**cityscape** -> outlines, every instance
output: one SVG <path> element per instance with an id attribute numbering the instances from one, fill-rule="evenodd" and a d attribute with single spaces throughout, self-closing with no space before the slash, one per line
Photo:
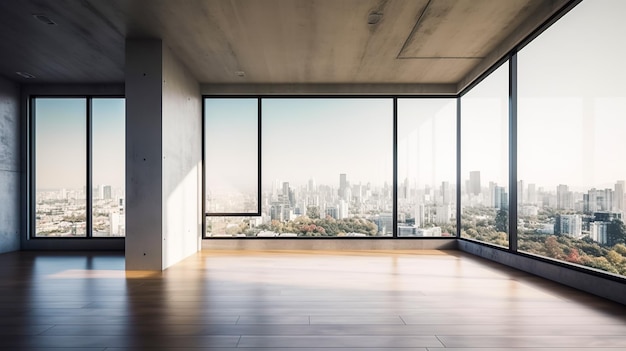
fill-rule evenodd
<path id="1" fill-rule="evenodd" d="M 261 201 L 261 215 L 245 217 L 207 217 L 207 236 L 214 237 L 230 236 L 241 237 L 278 237 L 323 236 L 365 237 L 370 236 L 389 237 L 393 235 L 393 193 L 392 184 L 386 183 L 381 186 L 376 186 L 369 183 L 352 184 L 347 174 L 343 173 L 338 176 L 338 183 L 331 185 L 319 184 L 312 178 L 302 186 L 293 186 L 288 182 L 274 180 L 271 189 L 264 189 Z M 406 179 L 398 188 L 398 235 L 419 237 L 434 236 L 455 236 L 455 216 L 454 191 L 449 182 L 442 182 L 438 188 L 428 187 L 419 190 Z M 256 212 L 257 205 L 255 195 L 227 195 L 215 196 L 209 191 L 207 197 L 207 213 L 242 212 Z"/>
<path id="2" fill-rule="evenodd" d="M 86 194 L 85 189 L 37 189 L 36 196 L 36 237 L 85 237 L 87 232 L 86 224 Z M 124 237 L 125 233 L 124 191 L 120 188 L 115 188 L 110 185 L 99 185 L 93 189 L 92 214 L 92 236 L 97 237 Z"/>
<path id="3" fill-rule="evenodd" d="M 257 201 L 255 194 L 228 194 L 207 190 L 207 237 L 391 237 L 393 233 L 393 189 L 391 184 L 375 185 L 360 182 L 352 184 L 348 174 L 341 173 L 334 184 L 317 184 L 313 178 L 300 185 L 293 185 L 286 181 L 274 180 L 271 187 L 262 192 L 260 217 L 256 215 Z M 517 185 L 518 199 L 518 250 L 595 268 L 622 275 L 626 274 L 626 228 L 623 222 L 626 201 L 625 180 L 617 180 L 612 187 L 592 187 L 586 190 L 574 189 L 566 184 L 547 188 L 520 180 Z M 451 182 L 443 181 L 436 186 L 420 186 L 406 178 L 398 186 L 398 204 L 397 233 L 399 237 L 444 237 L 457 235 L 456 220 L 456 188 Z M 482 183 L 480 171 L 471 171 L 461 190 L 462 209 L 461 214 L 461 236 L 508 247 L 508 234 L 509 189 L 492 181 Z M 36 201 L 36 237 L 81 237 L 87 234 L 85 189 L 64 189 L 38 189 Z M 92 233 L 94 237 L 125 237 L 124 190 L 110 185 L 98 185 L 93 190 Z M 230 213 L 251 213 L 249 216 L 210 216 L 211 213 Z"/>

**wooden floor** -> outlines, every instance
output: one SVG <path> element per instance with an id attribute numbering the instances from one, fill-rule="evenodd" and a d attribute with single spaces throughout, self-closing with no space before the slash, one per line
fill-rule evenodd
<path id="1" fill-rule="evenodd" d="M 455 251 L 371 251 L 367 252 L 311 251 L 250 252 L 204 251 L 161 273 L 125 272 L 123 255 L 107 253 L 44 253 L 22 252 L 0 255 L 0 350 L 223 350 L 324 350 L 328 351 L 369 350 L 435 351 L 564 350 L 573 351 L 626 350 L 626 307 Z"/>

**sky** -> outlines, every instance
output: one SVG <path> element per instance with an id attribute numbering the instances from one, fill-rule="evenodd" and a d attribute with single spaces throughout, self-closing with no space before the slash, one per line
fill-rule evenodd
<path id="1" fill-rule="evenodd" d="M 36 188 L 41 189 L 82 189 L 86 183 L 86 102 L 84 98 L 63 99 L 49 98 L 36 98 L 35 140 L 36 166 Z M 104 184 L 123 188 L 125 180 L 125 131 L 124 127 L 125 113 L 125 99 L 93 98 L 92 110 L 93 152 L 93 186 Z"/>
<path id="2" fill-rule="evenodd" d="M 583 2 L 518 53 L 518 179 L 549 188 L 565 183 L 575 189 L 612 186 L 617 180 L 626 179 L 626 167 L 621 155 L 626 146 L 626 72 L 622 60 L 626 55 L 626 24 L 621 17 L 626 11 L 626 0 L 596 0 Z M 313 177 L 317 183 L 338 186 L 340 173 L 345 173 L 352 184 L 371 182 L 374 186 L 392 182 L 392 99 L 290 99 L 268 98 L 263 100 L 262 149 L 263 187 L 269 188 L 276 179 L 301 186 Z M 508 64 L 504 64 L 462 98 L 462 180 L 468 179 L 470 171 L 480 171 L 484 187 L 491 180 L 506 186 L 508 182 Z M 456 126 L 453 101 L 432 99 L 400 99 L 399 104 L 399 182 L 406 177 L 414 179 L 417 184 L 438 184 L 442 181 L 454 181 L 455 159 L 454 132 Z M 207 102 L 206 131 L 207 179 L 230 188 L 257 189 L 257 130 L 256 99 L 216 99 Z M 37 188 L 81 188 L 85 182 L 85 99 L 37 99 L 36 118 Z M 93 132 L 94 184 L 124 185 L 124 99 L 95 99 L 94 103 Z"/>

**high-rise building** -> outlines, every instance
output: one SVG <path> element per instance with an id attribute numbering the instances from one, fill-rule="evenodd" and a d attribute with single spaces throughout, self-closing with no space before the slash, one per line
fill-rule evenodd
<path id="1" fill-rule="evenodd" d="M 349 217 L 349 207 L 348 202 L 344 200 L 340 200 L 338 206 L 338 218 L 340 219 L 344 219 Z"/>
<path id="2" fill-rule="evenodd" d="M 508 208 L 508 194 L 505 187 L 501 187 L 496 185 L 494 189 L 494 192 L 493 207 L 499 209 L 503 210 L 507 210 Z"/>
<path id="3" fill-rule="evenodd" d="M 310 178 L 308 182 L 307 192 L 315 192 L 317 190 L 316 183 L 315 179 L 314 178 Z"/>
<path id="4" fill-rule="evenodd" d="M 573 193 L 569 189 L 567 185 L 561 184 L 557 186 L 557 209 L 574 209 L 574 200 Z"/>
<path id="5" fill-rule="evenodd" d="M 582 219 L 580 215 L 558 215 L 555 220 L 554 234 L 561 234 L 576 238 L 580 238 L 582 235 Z"/>
<path id="6" fill-rule="evenodd" d="M 452 212 L 451 207 L 448 203 L 447 205 L 443 205 L 437 206 L 436 211 L 436 217 L 435 222 L 438 224 L 449 224 L 452 217 Z"/>
<path id="7" fill-rule="evenodd" d="M 517 203 L 518 205 L 526 203 L 526 195 L 525 191 L 524 182 L 523 180 L 519 180 L 517 184 Z"/>
<path id="8" fill-rule="evenodd" d="M 442 203 L 443 205 L 447 205 L 451 203 L 451 197 L 450 186 L 449 182 L 445 181 L 443 181 L 441 185 L 441 190 L 440 188 L 442 199 Z"/>
<path id="9" fill-rule="evenodd" d="M 112 187 L 109 185 L 104 185 L 103 188 L 103 199 L 108 200 L 112 199 Z"/>
<path id="10" fill-rule="evenodd" d="M 425 207 L 423 203 L 418 203 L 415 208 L 415 225 L 416 227 L 420 227 L 424 225 L 425 217 Z"/>
<path id="11" fill-rule="evenodd" d="M 468 193 L 476 196 L 480 195 L 481 191 L 481 186 L 480 171 L 471 171 L 470 174 Z"/>
<path id="12" fill-rule="evenodd" d="M 622 212 L 623 214 L 625 207 L 624 209 L 625 181 L 623 180 L 619 180 L 615 185 L 615 187 L 613 199 L 613 211 L 616 212 Z"/>
<path id="13" fill-rule="evenodd" d="M 348 185 L 347 177 L 346 174 L 340 174 L 340 183 L 339 187 L 338 194 L 341 199 L 346 199 L 345 196 L 345 190 L 347 189 Z"/>
<path id="14" fill-rule="evenodd" d="M 533 204 L 533 205 L 537 203 L 537 193 L 536 186 L 534 183 L 530 183 L 528 184 L 527 193 L 527 201 L 529 204 Z"/>
<path id="15" fill-rule="evenodd" d="M 590 238 L 600 244 L 605 245 L 608 243 L 608 224 L 610 223 L 597 221 L 590 223 Z"/>

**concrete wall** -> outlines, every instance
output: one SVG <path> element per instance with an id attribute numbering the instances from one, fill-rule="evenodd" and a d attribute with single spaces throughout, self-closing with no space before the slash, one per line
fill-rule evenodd
<path id="1" fill-rule="evenodd" d="M 20 246 L 20 130 L 20 90 L 19 85 L 0 78 L 0 253 L 19 250 Z"/>
<path id="2" fill-rule="evenodd" d="M 199 84 L 192 75 L 161 40 L 126 40 L 126 177 L 127 200 L 126 213 L 126 270 L 162 270 L 199 251 L 201 234 L 201 175 L 202 136 L 201 101 Z"/>
<path id="3" fill-rule="evenodd" d="M 274 239 L 218 239 L 207 239 L 202 241 L 202 249 L 211 250 L 349 250 L 457 250 L 457 242 L 456 238 L 449 238 L 417 239 L 409 238 L 405 239 L 401 238 L 393 239 L 363 239 L 321 238 L 307 239 L 303 238 L 295 239 L 280 238 Z"/>
<path id="4" fill-rule="evenodd" d="M 162 141 L 163 153 L 162 187 L 163 191 L 163 268 L 166 268 L 199 251 L 202 231 L 201 203 L 202 185 L 202 115 L 202 105 L 200 93 L 200 86 L 188 69 L 177 59 L 168 47 L 163 45 L 163 88 L 162 113 L 163 137 Z"/>
<path id="5" fill-rule="evenodd" d="M 162 44 L 160 40 L 127 40 L 126 46 L 126 198 L 126 270 L 162 270 L 162 130 Z"/>
<path id="6" fill-rule="evenodd" d="M 614 280 L 564 266 L 560 264 L 548 262 L 518 254 L 514 254 L 509 252 L 465 240 L 459 240 L 458 245 L 460 250 L 542 277 L 586 292 L 618 302 L 622 304 L 626 304 L 626 285 L 623 278 Z"/>

